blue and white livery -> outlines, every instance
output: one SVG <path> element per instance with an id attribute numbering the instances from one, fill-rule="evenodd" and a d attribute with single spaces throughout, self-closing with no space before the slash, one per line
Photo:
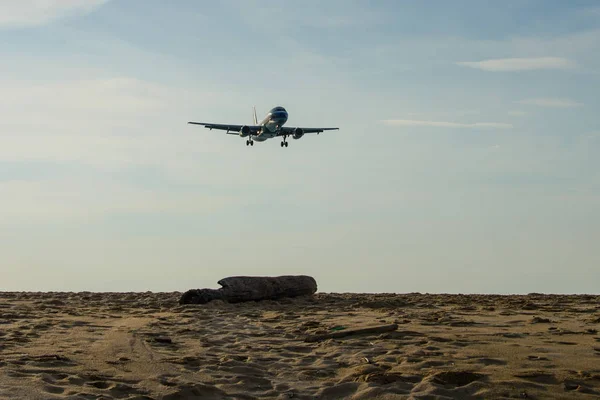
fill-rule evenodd
<path id="1" fill-rule="evenodd" d="M 287 137 L 290 136 L 296 139 L 300 139 L 304 134 L 311 133 L 319 133 L 328 130 L 337 130 L 340 128 L 313 128 L 291 127 L 283 127 L 288 119 L 288 113 L 284 107 L 279 106 L 271 109 L 264 119 L 258 123 L 255 108 L 254 109 L 254 125 L 218 124 L 188 121 L 188 124 L 192 124 L 201 125 L 211 130 L 214 129 L 225 130 L 229 134 L 234 134 L 246 138 L 246 146 L 254 145 L 254 141 L 262 142 L 272 138 L 282 137 L 281 147 L 288 147 Z"/>

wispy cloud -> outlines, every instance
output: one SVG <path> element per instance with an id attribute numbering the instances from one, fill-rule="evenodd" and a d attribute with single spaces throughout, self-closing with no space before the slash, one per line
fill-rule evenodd
<path id="1" fill-rule="evenodd" d="M 153 190 L 151 194 L 146 190 L 103 179 L 92 182 L 86 181 L 84 177 L 76 178 L 67 177 L 50 181 L 25 182 L 21 181 L 4 182 L 0 187 L 4 208 L 0 215 L 0 221 L 38 220 L 80 218 L 99 216 L 125 212 L 144 213 L 163 212 L 184 214 L 213 212 L 238 202 L 235 198 L 223 195 L 197 193 L 187 193 L 183 197 L 179 193 L 162 190 Z M 38 205 L 43 201 L 44 207 Z"/>
<path id="2" fill-rule="evenodd" d="M 33 26 L 44 24 L 60 18 L 89 13 L 98 7 L 108 2 L 110 0 L 20 0 L 18 1 L 0 1 L 0 28 L 9 28 Z"/>
<path id="3" fill-rule="evenodd" d="M 587 11 L 589 15 L 594 16 L 600 16 L 600 7 L 596 7 L 594 8 L 590 8 L 585 11 Z"/>
<path id="4" fill-rule="evenodd" d="M 356 2 L 352 7 L 348 7 L 347 1 L 333 1 L 318 3 L 318 7 L 308 5 L 304 8 L 298 7 L 292 3 L 280 2 L 277 6 L 267 5 L 261 1 L 233 2 L 232 12 L 239 13 L 254 28 L 264 29 L 264 27 L 256 26 L 255 22 L 256 18 L 262 18 L 268 16 L 273 23 L 279 26 L 290 28 L 290 26 L 303 28 L 340 29 L 379 24 L 391 16 L 384 14 L 371 7 L 365 7 Z"/>
<path id="5" fill-rule="evenodd" d="M 513 116 L 518 116 L 518 117 L 527 115 L 527 113 L 523 111 L 516 110 L 514 111 L 510 111 L 509 110 L 508 115 Z"/>
<path id="6" fill-rule="evenodd" d="M 546 69 L 566 69 L 575 67 L 575 63 L 569 59 L 557 57 L 541 57 L 537 58 L 512 58 L 490 59 L 481 61 L 467 62 L 458 62 L 457 64 L 459 65 L 482 70 L 495 72 L 512 71 L 522 71 Z"/>
<path id="7" fill-rule="evenodd" d="M 134 111 L 142 111 L 149 112 L 157 110 L 166 103 L 165 96 L 166 88 L 147 82 L 131 78 L 115 77 L 117 78 L 107 78 L 46 82 L 42 83 L 22 81 L 0 81 L 6 96 L 0 100 L 0 109 L 5 110 L 9 109 L 18 110 L 26 109 L 30 111 L 34 109 L 55 112 L 59 111 L 72 112 L 91 112 L 97 115 L 100 112 L 105 112 L 111 115 L 115 113 L 130 113 Z"/>
<path id="8" fill-rule="evenodd" d="M 600 131 L 596 131 L 598 132 L 592 132 L 586 135 L 587 138 L 596 139 L 600 139 Z"/>
<path id="9" fill-rule="evenodd" d="M 185 123 L 197 108 L 202 108 L 215 101 L 215 96 L 205 91 L 174 87 L 127 77 L 104 78 L 42 82 L 15 80 L 0 80 L 5 96 L 0 98 L 0 135 L 3 144 L 0 148 L 0 162 L 23 162 L 34 161 L 59 162 L 78 162 L 92 165 L 112 167 L 139 164 L 176 164 L 197 157 L 196 153 L 202 150 L 191 145 L 198 136 L 189 133 L 202 131 L 188 129 Z M 216 140 L 216 136 L 212 135 L 205 140 Z M 167 129 L 171 130 L 169 135 L 163 134 Z"/>
<path id="10" fill-rule="evenodd" d="M 553 108 L 569 108 L 580 107 L 584 105 L 574 101 L 570 99 L 556 98 L 531 98 L 517 101 L 517 103 L 526 105 L 530 105 L 542 107 Z"/>
<path id="11" fill-rule="evenodd" d="M 511 129 L 513 124 L 503 123 L 487 122 L 465 123 L 438 121 L 412 120 L 400 119 L 392 119 L 390 120 L 382 120 L 381 122 L 390 126 L 416 126 L 427 127 L 450 128 L 480 128 L 503 129 Z"/>

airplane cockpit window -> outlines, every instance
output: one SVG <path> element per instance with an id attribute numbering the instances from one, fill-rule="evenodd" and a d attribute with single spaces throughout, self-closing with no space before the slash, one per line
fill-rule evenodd
<path id="1" fill-rule="evenodd" d="M 273 118 L 285 118 L 287 117 L 287 113 L 284 111 L 276 111 L 272 113 L 271 114 Z"/>

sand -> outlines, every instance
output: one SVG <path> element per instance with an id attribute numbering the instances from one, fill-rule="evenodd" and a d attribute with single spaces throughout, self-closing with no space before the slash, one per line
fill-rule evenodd
<path id="1" fill-rule="evenodd" d="M 313 297 L 254 303 L 228 304 L 218 301 L 203 305 L 178 306 L 179 293 L 4 293 L 0 293 L 0 398 L 15 399 L 437 399 L 465 398 L 596 399 L 600 396 L 600 296 L 529 295 L 525 296 L 392 294 L 317 294 Z M 398 324 L 396 331 L 306 342 L 306 336 L 376 325 Z"/>

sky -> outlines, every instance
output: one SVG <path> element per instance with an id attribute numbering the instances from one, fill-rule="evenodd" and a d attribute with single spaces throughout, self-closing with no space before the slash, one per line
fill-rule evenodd
<path id="1" fill-rule="evenodd" d="M 600 274 L 600 116 L 600 6 L 596 0 L 416 1 L 307 0 L 300 3 L 251 0 L 228 0 L 217 2 L 142 0 L 0 0 L 0 244 L 0 291 L 183 291 L 193 288 L 218 288 L 217 280 L 232 275 L 269 276 L 303 274 L 316 278 L 320 292 L 525 293 L 599 293 Z M 190 124 L 186 121 L 251 124 L 253 105 L 260 117 L 279 104 L 289 111 L 288 126 L 341 128 L 337 131 L 305 136 L 282 149 L 276 139 L 246 147 L 244 139 Z"/>

